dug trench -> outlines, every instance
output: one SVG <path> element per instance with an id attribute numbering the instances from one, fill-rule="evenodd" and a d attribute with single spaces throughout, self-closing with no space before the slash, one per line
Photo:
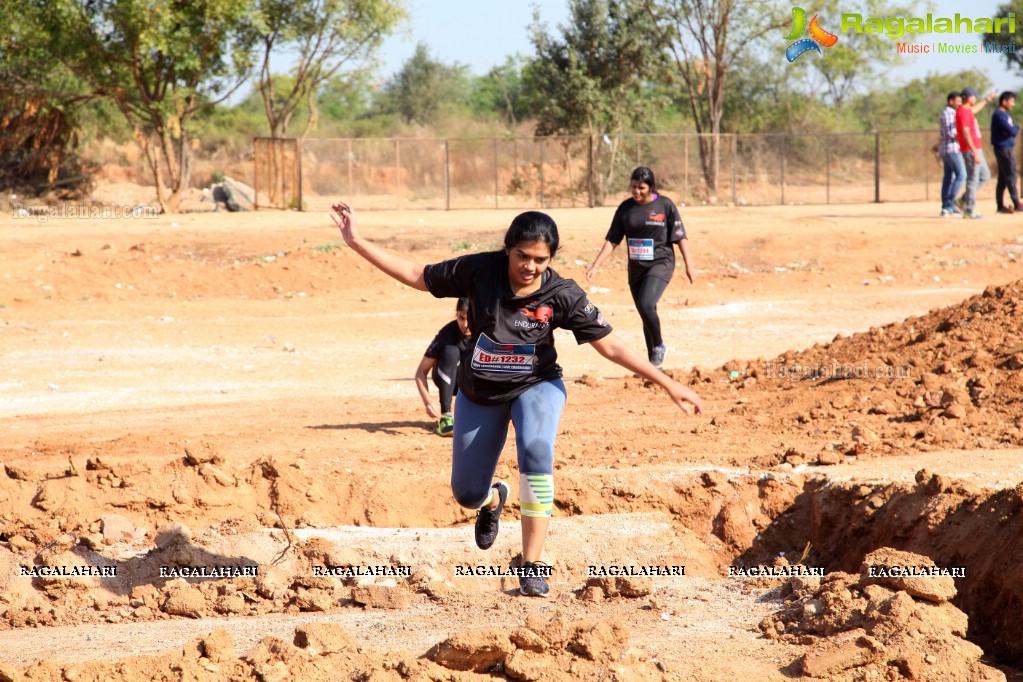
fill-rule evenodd
<path id="1" fill-rule="evenodd" d="M 911 482 L 880 482 L 823 467 L 801 467 L 797 472 L 783 466 L 761 473 L 718 468 L 566 471 L 560 478 L 558 511 L 546 558 L 555 568 L 554 588 L 572 602 L 583 604 L 646 596 L 657 609 L 658 589 L 669 592 L 679 587 L 667 580 L 587 578 L 587 565 L 684 565 L 685 580 L 729 581 L 728 568 L 773 566 L 782 573 L 796 564 L 822 569 L 824 577 L 741 579 L 744 591 L 754 590 L 771 608 L 759 626 L 765 636 L 803 646 L 788 663 L 789 672 L 833 680 L 860 679 L 869 672 L 900 676 L 877 679 L 1003 679 L 995 664 L 1014 680 L 1023 660 L 1017 625 L 1023 587 L 1018 551 L 1023 532 L 1021 488 L 991 489 L 921 470 Z M 231 521 L 193 530 L 155 514 L 155 547 L 130 540 L 131 527 L 114 543 L 106 527 L 56 534 L 38 549 L 30 546 L 47 532 L 22 526 L 16 542 L 9 528 L 3 538 L 22 552 L 0 550 L 1 576 L 14 576 L 18 565 L 119 565 L 117 580 L 2 580 L 3 623 L 10 628 L 164 621 L 169 619 L 351 612 L 423 609 L 479 607 L 487 591 L 497 598 L 514 586 L 505 578 L 457 579 L 455 566 L 480 561 L 478 551 L 468 546 L 469 518 L 435 519 L 434 529 L 367 526 L 366 519 L 389 517 L 386 505 L 356 496 L 332 501 L 329 525 L 295 514 L 302 506 L 286 491 L 314 489 L 316 476 L 291 466 L 283 473 L 264 460 L 247 468 L 268 527 Z M 412 574 L 404 580 L 365 584 L 309 577 L 315 565 L 375 564 L 412 565 Z M 445 639 L 428 659 L 452 669 L 486 671 L 506 660 L 478 642 L 465 649 Z M 917 585 L 868 578 L 867 563 L 964 568 L 961 578 L 920 578 Z M 160 566 L 259 566 L 259 579 L 193 580 L 159 576 Z M 414 500 L 425 486 L 444 484 L 428 475 L 416 481 L 391 481 L 393 495 Z M 293 664 L 288 657 L 264 641 L 265 652 L 249 655 L 246 666 Z M 514 561 L 518 529 L 511 522 L 494 550 L 501 559 Z M 618 615 L 601 637 L 622 640 L 631 610 L 606 609 Z M 441 679 L 401 658 L 411 679 Z M 563 623 L 566 641 L 594 624 Z M 550 649 L 536 665 L 568 666 Z M 652 663 L 640 660 L 631 679 L 641 679 Z M 28 680 L 57 664 L 25 669 Z M 516 679 L 534 679 L 520 660 Z M 624 644 L 590 660 L 623 654 Z M 216 638 L 193 647 L 217 649 Z M 384 664 L 379 658 L 360 662 L 370 668 Z M 425 633 L 404 633 L 407 645 Z M 74 506 L 72 485 L 63 503 Z M 421 641 L 422 655 L 435 642 Z M 246 472 L 222 473 L 242 479 Z"/>

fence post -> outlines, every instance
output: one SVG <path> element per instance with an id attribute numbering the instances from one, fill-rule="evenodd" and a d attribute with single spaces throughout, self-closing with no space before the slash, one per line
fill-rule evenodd
<path id="1" fill-rule="evenodd" d="M 594 171 L 594 145 L 595 143 L 593 134 L 591 133 L 588 138 L 588 162 L 587 166 L 588 180 L 587 184 L 588 188 L 588 207 L 593 208 L 595 204 Z"/>
<path id="2" fill-rule="evenodd" d="M 399 173 L 397 171 L 401 168 L 400 157 L 400 140 L 396 139 L 394 140 L 395 152 L 395 180 L 397 184 L 394 188 L 395 198 L 395 205 L 397 209 L 401 208 L 399 187 L 400 183 Z"/>
<path id="3" fill-rule="evenodd" d="M 450 210 L 450 187 L 449 144 L 449 140 L 445 138 L 444 145 L 444 178 L 445 200 L 445 210 Z"/>
<path id="4" fill-rule="evenodd" d="M 879 165 L 880 151 L 880 132 L 875 132 L 875 200 L 874 198 L 875 203 L 881 203 L 880 194 L 880 169 Z"/>
<path id="5" fill-rule="evenodd" d="M 928 184 L 930 164 L 928 158 L 928 163 L 925 164 L 924 177 L 925 200 L 929 202 L 929 182 Z M 929 151 L 928 144 L 928 139 L 925 135 L 923 138 L 924 148 L 924 152 L 923 157 L 927 160 Z"/>
<path id="6" fill-rule="evenodd" d="M 303 212 L 303 186 L 302 163 L 302 138 L 296 139 L 295 148 L 297 172 L 297 184 L 298 206 L 298 211 Z"/>
<path id="7" fill-rule="evenodd" d="M 784 135 L 781 137 L 780 160 L 780 183 L 781 205 L 785 205 L 785 169 L 786 143 L 787 139 Z"/>
<path id="8" fill-rule="evenodd" d="M 347 157 L 348 190 L 347 191 L 350 196 L 354 194 L 353 178 L 353 166 L 354 156 L 351 137 L 347 141 L 348 152 Z"/>
<path id="9" fill-rule="evenodd" d="M 830 204 L 830 173 L 832 152 L 830 143 L 825 145 L 826 151 L 826 204 Z"/>
<path id="10" fill-rule="evenodd" d="M 253 156 L 254 166 L 253 199 L 254 211 L 259 209 L 258 201 L 259 191 L 259 179 L 260 175 L 259 170 L 259 138 L 254 138 L 254 152 Z"/>
<path id="11" fill-rule="evenodd" d="M 543 137 L 539 138 L 540 144 L 540 166 L 539 170 L 540 180 L 540 204 L 541 208 L 546 208 L 545 203 L 545 181 L 544 172 L 545 150 L 545 141 Z"/>
<path id="12" fill-rule="evenodd" d="M 683 185 L 683 194 L 688 196 L 688 185 L 689 163 L 689 141 L 690 137 L 689 134 L 684 134 L 684 162 Z"/>
<path id="13" fill-rule="evenodd" d="M 731 175 L 732 191 L 732 201 L 733 207 L 737 202 L 737 133 L 731 134 L 732 142 L 732 171 Z"/>
<path id="14" fill-rule="evenodd" d="M 512 141 L 513 141 L 513 178 L 517 177 L 519 172 L 518 165 L 518 158 L 517 143 L 518 137 L 514 137 Z"/>

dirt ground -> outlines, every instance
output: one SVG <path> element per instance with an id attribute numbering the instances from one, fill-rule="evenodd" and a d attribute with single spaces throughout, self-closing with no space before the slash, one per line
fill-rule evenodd
<path id="1" fill-rule="evenodd" d="M 325 212 L 194 213 L 145 219 L 0 218 L 0 664 L 0 679 L 531 680 L 1020 680 L 1023 654 L 1018 618 L 1023 586 L 1023 217 L 994 215 L 980 221 L 940 219 L 931 203 L 847 206 L 691 207 L 681 209 L 700 276 L 691 285 L 678 273 L 660 304 L 669 372 L 702 394 L 705 414 L 684 416 L 664 395 L 559 331 L 558 348 L 569 392 L 556 453 L 556 508 L 545 553 L 554 570 L 550 599 L 519 598 L 510 578 L 457 576 L 460 565 L 505 566 L 518 553 L 518 477 L 510 441 L 497 473 L 513 487 L 498 543 L 487 553 L 472 544 L 472 514 L 454 504 L 448 490 L 450 442 L 433 435 L 411 377 L 432 335 L 453 316 L 453 304 L 393 283 L 346 250 Z M 366 236 L 423 262 L 497 247 L 514 211 L 375 211 L 358 214 Z M 612 209 L 550 210 L 563 235 L 555 270 L 579 282 L 601 243 Z M 626 286 L 624 258 L 618 252 L 587 291 L 621 337 L 641 349 L 643 334 Z M 878 580 L 870 567 L 884 564 L 962 568 L 964 575 Z M 728 577 L 731 568 L 800 564 L 825 570 L 825 577 Z M 587 577 L 588 566 L 685 566 L 684 576 Z M 39 566 L 117 566 L 116 576 L 61 578 L 18 575 Z M 160 574 L 178 566 L 247 567 L 259 575 L 188 579 Z M 409 567 L 409 576 L 322 577 L 316 566 Z"/>

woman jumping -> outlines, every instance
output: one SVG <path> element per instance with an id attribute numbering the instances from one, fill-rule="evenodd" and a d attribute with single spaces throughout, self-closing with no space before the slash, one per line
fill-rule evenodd
<path id="1" fill-rule="evenodd" d="M 331 214 L 348 247 L 386 274 L 411 287 L 441 297 L 469 297 L 468 320 L 470 339 L 458 369 L 457 419 L 454 424 L 451 485 L 455 500 L 465 508 L 476 509 L 475 540 L 480 549 L 490 549 L 498 536 L 500 514 L 511 490 L 506 482 L 492 480 L 511 422 L 515 428 L 519 471 L 522 541 L 521 594 L 544 597 L 550 589 L 546 579 L 550 569 L 539 563 L 553 506 L 554 443 L 566 394 L 554 344 L 554 328 L 571 329 L 578 343 L 589 343 L 604 357 L 664 388 L 670 397 L 684 412 L 701 412 L 700 396 L 660 371 L 618 339 L 606 321 L 575 281 L 563 279 L 549 266 L 559 247 L 558 227 L 547 214 L 531 211 L 516 216 L 505 234 L 503 250 L 462 256 L 426 266 L 378 247 L 360 236 L 353 208 L 338 201 Z"/>

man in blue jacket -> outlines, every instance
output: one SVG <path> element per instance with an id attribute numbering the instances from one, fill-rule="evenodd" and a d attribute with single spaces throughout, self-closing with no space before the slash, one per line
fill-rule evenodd
<path id="1" fill-rule="evenodd" d="M 998 173 L 995 195 L 998 213 L 1013 213 L 1018 209 L 1023 209 L 1019 197 L 1014 149 L 1016 138 L 1021 128 L 1013 122 L 1010 112 L 1015 102 L 1015 92 L 1005 91 L 999 96 L 999 106 L 992 115 L 991 126 L 991 138 L 997 163 Z M 1006 206 L 1003 200 L 1006 187 L 1009 191 L 1011 203 Z"/>

